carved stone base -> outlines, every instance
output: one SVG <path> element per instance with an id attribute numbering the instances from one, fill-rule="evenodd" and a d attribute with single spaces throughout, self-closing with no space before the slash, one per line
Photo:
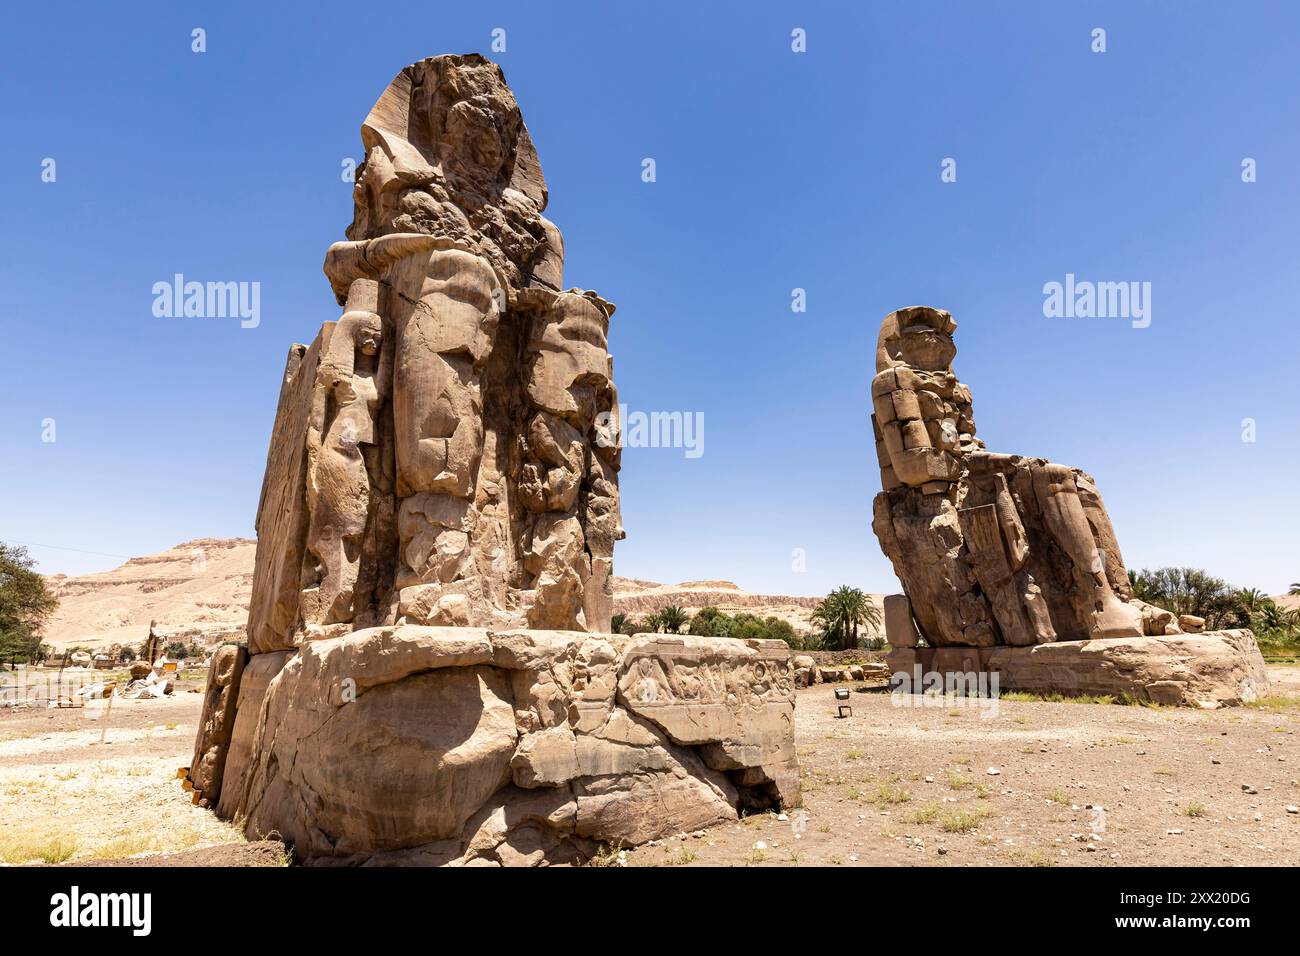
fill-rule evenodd
<path id="1" fill-rule="evenodd" d="M 792 668 L 785 643 L 664 635 L 625 635 L 393 625 L 307 643 L 291 654 L 254 655 L 246 669 L 225 766 L 219 811 L 226 817 L 246 817 L 249 837 L 279 834 L 303 863 L 531 865 L 588 859 L 603 844 L 629 846 L 735 819 L 741 809 L 791 806 L 798 800 L 799 776 L 794 746 Z"/>
<path id="2" fill-rule="evenodd" d="M 887 656 L 895 687 L 924 691 L 926 675 L 938 673 L 945 686 L 973 687 L 997 674 L 998 692 L 1017 691 L 1039 693 L 1123 695 L 1139 701 L 1210 708 L 1243 704 L 1267 692 L 1268 680 L 1265 665 L 1251 630 L 1227 630 L 1193 634 L 1053 642 L 1032 647 L 942 648 L 896 648 Z"/>

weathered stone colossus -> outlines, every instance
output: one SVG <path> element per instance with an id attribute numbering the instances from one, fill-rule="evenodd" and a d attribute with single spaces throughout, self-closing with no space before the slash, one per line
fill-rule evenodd
<path id="1" fill-rule="evenodd" d="M 621 537 L 618 495 L 617 403 L 606 340 L 613 306 L 594 293 L 562 289 L 563 247 L 560 231 L 542 215 L 548 197 L 533 143 L 498 66 L 473 55 L 432 58 L 401 71 L 361 127 L 366 158 L 357 175 L 353 224 L 327 254 L 324 269 L 344 313 L 337 322 L 327 322 L 311 347 L 294 346 L 286 369 L 257 520 L 259 551 L 248 629 L 254 653 L 293 648 L 306 639 L 403 621 L 417 624 L 519 626 L 598 631 L 608 629 L 613 604 L 609 582 L 614 542 Z"/>
<path id="2" fill-rule="evenodd" d="M 920 639 L 931 649 L 976 649 L 962 658 L 988 670 L 990 660 L 1019 661 L 1023 655 L 991 653 L 996 647 L 1031 648 L 1050 643 L 1163 637 L 1183 633 L 1171 613 L 1134 599 L 1114 530 L 1093 479 L 1084 472 L 1041 459 L 989 452 L 977 436 L 970 391 L 953 373 L 955 323 L 948 312 L 918 305 L 891 313 L 883 321 L 876 349 L 876 374 L 871 385 L 873 429 L 883 488 L 874 501 L 873 528 L 906 593 L 885 599 L 885 622 L 897 670 L 911 671 Z M 1241 675 L 1263 676 L 1262 658 L 1251 640 L 1223 643 L 1222 654 L 1247 657 Z M 1071 683 L 1066 651 L 1052 654 L 1063 684 Z M 1133 678 L 1120 675 L 1109 689 L 1127 689 Z M 954 656 L 928 652 L 921 656 L 943 662 Z"/>
<path id="3" fill-rule="evenodd" d="M 329 248 L 324 268 L 344 314 L 325 325 L 311 346 L 293 346 L 284 376 L 257 518 L 258 546 L 248 626 L 248 649 L 222 648 L 214 665 L 191 778 L 201 797 L 225 816 L 246 818 L 249 835 L 279 833 L 302 860 L 353 863 L 540 863 L 584 859 L 602 843 L 630 845 L 736 818 L 738 810 L 796 803 L 792 667 L 785 643 L 690 637 L 609 635 L 613 547 L 620 537 L 618 436 L 607 334 L 613 307 L 592 292 L 561 291 L 563 251 L 559 230 L 542 216 L 547 197 L 535 151 L 500 69 L 477 55 L 425 59 L 399 73 L 361 128 L 366 154 L 355 188 L 355 215 L 347 240 Z"/>

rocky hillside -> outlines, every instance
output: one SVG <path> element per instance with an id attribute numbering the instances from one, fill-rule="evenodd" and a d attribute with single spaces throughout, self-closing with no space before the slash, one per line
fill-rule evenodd
<path id="1" fill-rule="evenodd" d="M 690 581 L 672 585 L 614 576 L 614 611 L 635 619 L 642 618 L 673 604 L 692 612 L 706 606 L 714 606 L 728 615 L 743 612 L 761 617 L 774 616 L 787 621 L 798 631 L 813 630 L 810 617 L 820 598 L 752 594 L 739 588 L 735 583 L 723 580 Z"/>
<path id="2" fill-rule="evenodd" d="M 114 570 L 73 577 L 54 575 L 47 579 L 60 600 L 60 608 L 46 630 L 46 641 L 58 649 L 78 644 L 94 649 L 114 643 L 141 643 L 147 634 L 150 622 L 156 620 L 161 631 L 178 636 L 232 633 L 245 624 L 251 588 L 256 543 L 252 539 L 204 539 L 185 542 L 159 554 L 133 558 Z M 742 611 L 762 617 L 775 616 L 790 622 L 797 630 L 811 630 L 810 617 L 818 598 L 752 594 L 725 580 L 700 580 L 671 585 L 623 577 L 613 578 L 615 611 L 640 619 L 672 604 L 692 611 L 712 604 L 729 615 Z"/>
<path id="3" fill-rule="evenodd" d="M 161 632 L 179 637 L 222 634 L 242 630 L 247 615 L 255 553 L 255 541 L 241 538 L 221 539 L 204 538 L 185 542 L 159 554 L 133 558 L 111 571 L 70 577 L 59 574 L 46 578 L 61 604 L 46 628 L 45 640 L 57 649 L 75 645 L 96 648 L 116 643 L 141 643 L 148 634 L 150 621 L 157 620 Z"/>

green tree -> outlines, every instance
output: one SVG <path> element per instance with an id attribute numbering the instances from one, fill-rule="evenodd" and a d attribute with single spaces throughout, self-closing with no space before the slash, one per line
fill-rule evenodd
<path id="1" fill-rule="evenodd" d="M 623 632 L 623 628 L 627 620 L 627 616 L 623 613 L 616 613 L 612 615 L 610 628 L 612 633 L 619 634 Z"/>
<path id="2" fill-rule="evenodd" d="M 1234 589 L 1224 581 L 1200 569 L 1171 567 L 1154 570 L 1143 570 L 1136 575 L 1129 573 L 1135 596 L 1139 599 L 1171 611 L 1177 615 L 1188 614 L 1204 618 L 1208 628 L 1214 629 L 1250 626 L 1251 614 L 1248 603 L 1258 591 Z"/>
<path id="3" fill-rule="evenodd" d="M 1135 598 L 1148 603 L 1153 603 L 1152 584 L 1145 571 L 1140 573 L 1130 568 L 1127 573 L 1131 589 Z"/>
<path id="4" fill-rule="evenodd" d="M 879 612 L 871 598 L 859 589 L 842 585 L 826 597 L 814 610 L 812 617 L 824 630 L 823 643 L 830 649 L 849 649 L 859 647 L 860 627 L 878 629 L 880 622 Z"/>
<path id="5" fill-rule="evenodd" d="M 1300 596 L 1300 582 L 1295 582 L 1290 584 L 1288 594 L 1292 596 Z"/>
<path id="6" fill-rule="evenodd" d="M 43 577 L 34 570 L 33 563 L 24 547 L 8 545 L 0 542 L 0 661 L 12 663 L 26 663 L 43 659 L 42 654 L 48 655 L 48 647 L 43 645 L 40 639 L 40 631 L 58 605 L 58 600 L 48 591 Z"/>
<path id="7" fill-rule="evenodd" d="M 1266 634 L 1277 633 L 1289 637 L 1294 633 L 1294 619 L 1290 617 L 1288 613 L 1273 601 L 1267 598 L 1258 605 L 1252 621 L 1255 630 Z"/>
<path id="8" fill-rule="evenodd" d="M 1254 588 L 1242 588 L 1237 591 L 1237 595 L 1241 604 L 1249 614 L 1256 611 L 1262 603 L 1269 600 L 1267 596 L 1261 590 Z"/>
<path id="9" fill-rule="evenodd" d="M 770 615 L 764 620 L 767 627 L 765 639 L 780 639 L 793 648 L 800 642 L 792 624 L 787 621 Z"/>
<path id="10" fill-rule="evenodd" d="M 660 628 L 666 633 L 680 633 L 682 627 L 688 623 L 689 617 L 681 607 L 671 605 L 661 609 L 658 615 Z"/>
<path id="11" fill-rule="evenodd" d="M 717 607 L 707 606 L 698 611 L 691 619 L 689 625 L 689 633 L 698 636 L 712 636 L 719 637 L 732 636 L 735 625 L 735 619 L 719 611 Z"/>

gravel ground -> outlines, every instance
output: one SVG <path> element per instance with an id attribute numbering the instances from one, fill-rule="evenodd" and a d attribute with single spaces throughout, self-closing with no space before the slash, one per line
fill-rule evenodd
<path id="1" fill-rule="evenodd" d="M 1298 865 L 1300 855 L 1300 807 L 1300 667 L 1271 667 L 1274 696 L 1263 706 L 1215 711 L 1015 700 L 945 702 L 938 706 L 899 707 L 881 690 L 852 693 L 853 716 L 837 719 L 831 685 L 799 690 L 795 725 L 804 786 L 803 806 L 784 815 L 768 814 L 625 852 L 624 865 Z M 177 785 L 176 768 L 189 763 L 202 696 L 182 685 L 172 697 L 156 701 L 117 701 L 107 715 L 68 710 L 0 710 L 0 863 L 110 862 L 134 865 L 279 865 L 278 846 L 246 843 L 236 828 L 189 804 Z"/>
<path id="2" fill-rule="evenodd" d="M 1210 711 L 1114 705 L 1028 701 L 947 701 L 943 706 L 899 707 L 883 692 L 852 694 L 853 716 L 837 720 L 832 686 L 820 685 L 799 691 L 795 722 L 804 786 L 804 807 L 784 815 L 760 814 L 726 826 L 627 852 L 625 865 L 1085 865 L 1295 865 L 1300 862 L 1300 813 L 1289 813 L 1300 801 L 1300 696 L 1300 673 L 1300 667 L 1271 667 L 1274 694 L 1267 706 Z"/>

